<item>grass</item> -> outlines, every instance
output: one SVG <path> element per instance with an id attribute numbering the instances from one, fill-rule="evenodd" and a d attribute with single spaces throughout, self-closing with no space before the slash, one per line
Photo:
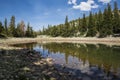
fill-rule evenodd
<path id="1" fill-rule="evenodd" d="M 114 45 L 120 45 L 120 37 L 115 38 L 115 37 L 101 38 L 91 37 L 93 38 L 89 37 L 69 37 L 65 38 L 61 37 L 55 37 L 43 36 L 39 36 L 35 38 L 14 38 L 0 39 L 0 49 L 13 49 L 15 48 L 10 46 L 10 45 L 17 44 L 22 44 L 26 43 L 39 42 L 37 43 L 46 42 L 62 42 L 77 43 L 84 43 L 97 44 L 102 43 L 100 44 Z"/>

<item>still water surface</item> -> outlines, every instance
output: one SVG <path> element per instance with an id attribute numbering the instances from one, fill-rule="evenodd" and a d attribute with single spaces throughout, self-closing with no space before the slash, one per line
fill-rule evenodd
<path id="1" fill-rule="evenodd" d="M 24 44 L 14 45 L 16 46 L 26 48 L 32 49 L 38 51 L 42 54 L 43 57 L 53 57 L 51 58 L 55 59 L 54 63 L 59 64 L 61 64 L 70 68 L 77 69 L 81 70 L 82 73 L 93 74 L 92 71 L 96 71 L 96 75 L 98 73 L 100 73 L 99 76 L 107 75 L 108 76 L 113 75 L 111 76 L 118 77 L 120 80 L 120 46 L 110 46 L 102 44 L 98 44 L 96 45 L 92 44 L 88 44 L 72 43 L 38 43 L 33 43 L 31 44 Z"/>

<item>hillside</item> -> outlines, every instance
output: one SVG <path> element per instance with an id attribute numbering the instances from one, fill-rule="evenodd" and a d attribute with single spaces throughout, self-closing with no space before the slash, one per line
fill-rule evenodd
<path id="1" fill-rule="evenodd" d="M 104 9 L 103 13 L 100 9 L 97 13 L 94 13 L 94 15 L 91 11 L 89 14 L 89 16 L 86 16 L 84 13 L 82 18 L 75 19 L 77 20 L 68 21 L 68 16 L 66 16 L 65 23 L 66 24 L 62 24 L 51 26 L 49 24 L 47 29 L 43 28 L 42 32 L 41 30 L 40 33 L 40 34 L 44 35 L 48 35 L 54 37 L 60 36 L 63 37 L 74 37 L 72 36 L 77 37 L 100 37 L 115 36 L 120 36 L 120 10 L 118 9 L 117 2 L 114 2 L 114 7 L 113 11 L 110 4 L 106 5 L 108 6 Z"/>

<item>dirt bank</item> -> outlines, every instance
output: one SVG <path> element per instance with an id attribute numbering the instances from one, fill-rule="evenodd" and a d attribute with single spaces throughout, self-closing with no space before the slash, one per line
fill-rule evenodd
<path id="1" fill-rule="evenodd" d="M 38 37 L 36 38 L 12 38 L 4 39 L 0 39 L 0 50 L 2 48 L 6 49 L 4 48 L 12 47 L 9 45 L 16 44 L 31 43 L 40 43 L 55 42 L 61 42 L 76 43 L 80 43 L 95 44 L 99 44 L 114 45 L 120 45 L 120 38 L 109 37 L 107 38 L 98 38 L 92 37 L 94 38 L 89 37 L 83 38 L 85 37 L 70 37 L 72 38 L 68 37 L 70 38 L 56 37 Z"/>

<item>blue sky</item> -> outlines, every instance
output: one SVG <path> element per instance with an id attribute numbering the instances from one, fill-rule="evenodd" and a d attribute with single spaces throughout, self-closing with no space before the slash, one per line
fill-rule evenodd
<path id="1" fill-rule="evenodd" d="M 29 21 L 34 30 L 38 30 L 43 28 L 44 25 L 45 27 L 49 24 L 52 25 L 57 24 L 64 23 L 65 19 L 65 16 L 68 15 L 70 21 L 71 20 L 76 19 L 82 16 L 84 12 L 87 16 L 89 13 L 89 11 L 96 12 L 100 9 L 103 10 L 107 3 L 113 4 L 113 1 L 116 1 L 114 0 L 0 0 L 0 21 L 2 21 L 3 22 L 5 18 L 7 18 L 9 22 L 11 16 L 14 15 L 16 18 L 16 24 L 22 20 L 24 20 L 26 24 L 27 24 Z M 120 10 L 120 0 L 116 0 L 118 2 L 118 6 Z"/>

